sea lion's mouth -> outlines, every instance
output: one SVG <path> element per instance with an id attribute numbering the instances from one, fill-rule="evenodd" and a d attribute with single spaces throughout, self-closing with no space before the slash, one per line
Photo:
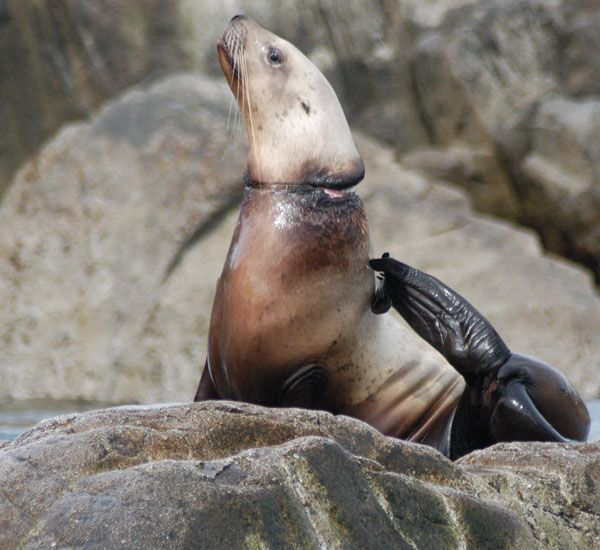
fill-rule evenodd
<path id="1" fill-rule="evenodd" d="M 327 196 L 332 199 L 339 199 L 355 193 L 355 188 L 364 176 L 364 162 L 359 158 L 355 165 L 339 173 L 325 175 L 323 169 L 315 170 L 306 170 L 313 175 L 306 178 L 311 186 L 322 189 Z"/>
<path id="2" fill-rule="evenodd" d="M 237 64 L 229 50 L 227 42 L 225 38 L 221 38 L 217 43 L 218 60 L 223 71 L 230 86 L 232 86 L 234 82 L 239 81 L 239 70 Z"/>
<path id="3" fill-rule="evenodd" d="M 332 199 L 336 199 L 345 198 L 347 195 L 355 193 L 354 186 L 348 187 L 341 189 L 337 189 L 325 187 L 322 187 L 322 189 L 327 196 Z"/>

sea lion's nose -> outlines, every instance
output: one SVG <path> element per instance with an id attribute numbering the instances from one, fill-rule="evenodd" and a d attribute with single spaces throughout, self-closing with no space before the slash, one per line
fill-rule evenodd
<path id="1" fill-rule="evenodd" d="M 233 16 L 230 21 L 232 23 L 237 20 L 241 20 L 248 19 L 246 18 L 248 17 L 243 14 L 238 14 L 234 16 Z"/>

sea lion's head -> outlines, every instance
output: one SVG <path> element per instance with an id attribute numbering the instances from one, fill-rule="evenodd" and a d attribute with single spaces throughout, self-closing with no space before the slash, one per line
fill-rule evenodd
<path id="1" fill-rule="evenodd" d="M 264 29 L 245 16 L 235 16 L 229 23 L 217 45 L 219 61 L 243 114 L 249 142 L 247 177 L 254 184 L 267 186 L 281 184 L 306 184 L 327 189 L 334 193 L 357 184 L 364 177 L 364 164 L 356 149 L 348 124 L 334 90 L 326 79 L 307 57 L 289 42 Z"/>

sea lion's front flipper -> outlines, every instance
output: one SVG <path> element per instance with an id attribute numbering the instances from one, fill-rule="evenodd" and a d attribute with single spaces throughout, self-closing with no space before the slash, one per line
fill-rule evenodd
<path id="1" fill-rule="evenodd" d="M 493 371 L 508 359 L 511 352 L 489 322 L 465 299 L 434 277 L 409 266 L 392 258 L 386 253 L 381 259 L 370 260 L 370 265 L 376 271 L 383 273 L 383 279 L 377 291 L 372 307 L 373 313 L 383 313 L 392 305 L 421 337 L 441 353 L 460 374 L 467 378 L 472 375 L 479 376 Z"/>
<path id="2" fill-rule="evenodd" d="M 315 363 L 302 366 L 295 370 L 293 374 L 286 380 L 281 389 L 278 400 L 278 406 L 287 407 L 312 408 L 323 408 L 322 403 L 328 382 L 328 377 L 326 369 L 320 364 Z"/>
<path id="3" fill-rule="evenodd" d="M 512 353 L 486 318 L 461 296 L 435 278 L 385 255 L 381 259 L 370 260 L 371 268 L 384 274 L 371 307 L 375 313 L 383 313 L 392 305 L 421 337 L 440 352 L 465 379 L 467 386 L 455 413 L 451 435 L 450 458 L 457 458 L 471 451 L 501 441 L 529 440 L 554 441 L 585 440 L 589 432 L 589 414 L 585 405 L 575 390 L 564 376 L 554 368 L 536 359 Z"/>
<path id="4" fill-rule="evenodd" d="M 197 390 L 194 398 L 194 402 L 197 402 L 209 400 L 220 399 L 220 397 L 215 387 L 209 372 L 208 363 L 208 358 L 205 363 L 205 364 Z"/>

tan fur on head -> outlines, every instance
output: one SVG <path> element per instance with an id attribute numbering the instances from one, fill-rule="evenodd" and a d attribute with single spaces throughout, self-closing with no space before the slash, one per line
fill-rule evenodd
<path id="1" fill-rule="evenodd" d="M 231 20 L 218 44 L 219 60 L 244 117 L 249 142 L 248 175 L 252 181 L 262 184 L 283 184 L 304 183 L 334 187 L 357 183 L 363 178 L 364 166 L 353 141 L 350 130 L 334 90 L 319 70 L 293 45 L 263 28 L 248 18 L 238 16 Z"/>

